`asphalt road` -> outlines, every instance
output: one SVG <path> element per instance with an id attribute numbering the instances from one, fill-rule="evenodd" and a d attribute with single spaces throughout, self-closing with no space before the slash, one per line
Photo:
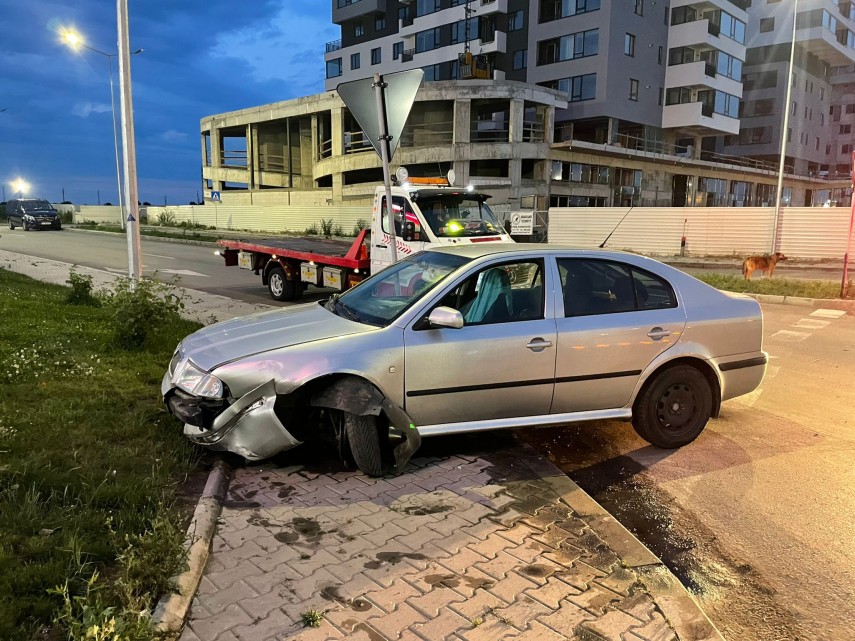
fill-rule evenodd
<path id="1" fill-rule="evenodd" d="M 700 598 L 704 608 L 728 638 L 749 641 L 801 640 L 834 641 L 850 638 L 851 621 L 855 620 L 855 465 L 855 316 L 812 315 L 810 308 L 765 305 L 766 348 L 771 358 L 767 377 L 759 392 L 724 404 L 721 418 L 711 422 L 696 443 L 677 451 L 663 451 L 646 445 L 626 423 L 606 422 L 593 425 L 526 431 L 520 435 L 540 448 L 662 558 Z M 144 273 L 167 278 L 179 274 L 182 285 L 255 303 L 272 303 L 258 277 L 248 271 L 225 267 L 212 246 L 184 245 L 142 238 Z M 27 233 L 5 229 L 0 232 L 0 248 L 125 274 L 127 268 L 125 237 L 76 231 Z M 325 295 L 311 292 L 307 300 Z"/>

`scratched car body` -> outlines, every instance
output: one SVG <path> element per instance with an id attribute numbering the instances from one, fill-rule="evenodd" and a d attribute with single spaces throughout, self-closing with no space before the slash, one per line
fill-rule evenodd
<path id="1" fill-rule="evenodd" d="M 630 419 L 639 435 L 656 446 L 672 448 L 689 444 L 719 412 L 722 401 L 755 391 L 763 379 L 768 359 L 762 348 L 763 321 L 759 304 L 746 296 L 724 293 L 656 260 L 628 253 L 541 245 L 500 246 L 486 243 L 424 251 L 395 264 L 343 294 L 330 299 L 220 322 L 188 336 L 177 348 L 161 385 L 166 406 L 185 424 L 185 435 L 202 447 L 233 452 L 251 460 L 264 459 L 313 438 L 325 438 L 369 475 L 403 467 L 424 436 L 504 428 L 555 425 L 602 419 Z"/>

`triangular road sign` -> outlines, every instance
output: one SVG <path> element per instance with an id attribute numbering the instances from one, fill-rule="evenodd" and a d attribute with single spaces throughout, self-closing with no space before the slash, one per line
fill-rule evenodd
<path id="1" fill-rule="evenodd" d="M 414 69 L 381 76 L 381 81 L 386 83 L 385 94 L 387 131 L 390 138 L 389 147 L 390 159 L 399 143 L 400 136 L 424 76 L 423 69 Z M 382 157 L 380 146 L 381 130 L 373 78 L 366 78 L 337 85 L 337 92 L 378 153 Z"/>

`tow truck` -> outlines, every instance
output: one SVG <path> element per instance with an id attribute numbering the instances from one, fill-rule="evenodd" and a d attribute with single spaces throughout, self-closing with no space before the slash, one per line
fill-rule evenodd
<path id="1" fill-rule="evenodd" d="M 380 185 L 375 191 L 370 228 L 363 229 L 352 243 L 340 240 L 310 237 L 284 237 L 253 240 L 218 240 L 225 265 L 250 270 L 260 276 L 271 297 L 278 301 L 293 301 L 299 299 L 308 286 L 344 291 L 370 275 L 380 271 L 392 263 L 392 237 L 386 212 L 386 188 Z M 475 191 L 473 187 L 453 187 L 453 175 L 446 178 L 412 178 L 399 170 L 399 180 L 392 187 L 392 206 L 394 218 L 397 258 L 406 257 L 429 247 L 484 242 L 514 242 L 501 226 L 487 203 L 489 195 Z"/>

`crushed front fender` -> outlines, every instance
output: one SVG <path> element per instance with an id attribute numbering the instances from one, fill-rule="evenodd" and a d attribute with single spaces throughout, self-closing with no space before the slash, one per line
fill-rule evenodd
<path id="1" fill-rule="evenodd" d="M 210 430 L 186 424 L 183 432 L 192 442 L 212 450 L 233 452 L 248 460 L 260 460 L 300 445 L 301 441 L 294 438 L 281 422 L 274 411 L 276 400 L 275 382 L 271 380 L 247 393 L 216 417 Z"/>

